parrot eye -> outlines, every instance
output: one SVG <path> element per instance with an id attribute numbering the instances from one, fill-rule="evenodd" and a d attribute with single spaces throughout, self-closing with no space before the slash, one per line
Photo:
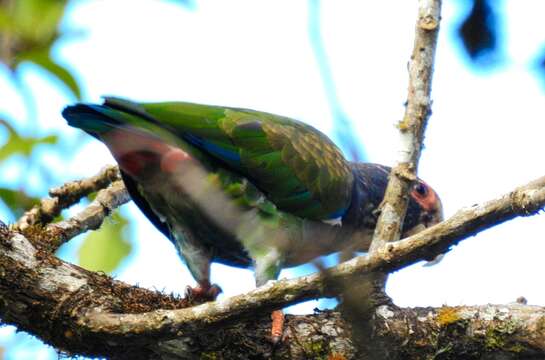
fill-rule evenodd
<path id="1" fill-rule="evenodd" d="M 428 187 L 424 184 L 420 182 L 418 182 L 418 183 L 414 185 L 414 191 L 421 197 L 426 197 L 428 194 Z"/>

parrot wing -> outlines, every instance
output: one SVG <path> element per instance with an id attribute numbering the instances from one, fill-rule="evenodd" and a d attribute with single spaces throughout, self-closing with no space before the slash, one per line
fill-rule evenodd
<path id="1" fill-rule="evenodd" d="M 137 117 L 152 126 L 157 126 L 181 138 L 212 158 L 224 164 L 228 169 L 248 178 L 280 209 L 301 217 L 316 220 L 336 219 L 342 216 L 350 204 L 353 184 L 353 176 L 348 162 L 337 147 L 322 133 L 310 126 L 295 120 L 267 113 L 249 110 L 180 102 L 146 103 L 139 104 L 117 98 L 106 98 L 104 105 L 110 111 L 122 112 L 124 117 Z"/>

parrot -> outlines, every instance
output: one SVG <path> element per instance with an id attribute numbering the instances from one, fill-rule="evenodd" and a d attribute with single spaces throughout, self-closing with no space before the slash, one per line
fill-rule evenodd
<path id="1" fill-rule="evenodd" d="M 116 97 L 105 97 L 102 104 L 80 103 L 66 107 L 62 114 L 70 126 L 81 129 L 106 145 L 119 166 L 122 179 L 132 200 L 157 229 L 172 242 L 197 283 L 194 288 L 188 287 L 187 294 L 205 300 L 214 300 L 222 290 L 210 281 L 211 262 L 253 269 L 257 287 L 276 280 L 282 268 L 296 266 L 330 253 L 365 251 L 369 248 L 391 168 L 379 164 L 348 161 L 337 146 L 324 134 L 308 124 L 287 117 L 242 108 L 215 106 L 184 102 L 157 102 L 139 103 Z M 443 221 L 442 204 L 437 192 L 418 177 L 410 190 L 407 213 L 401 230 L 403 238 Z M 274 344 L 281 341 L 284 317 L 281 309 L 272 313 L 271 337 Z"/>

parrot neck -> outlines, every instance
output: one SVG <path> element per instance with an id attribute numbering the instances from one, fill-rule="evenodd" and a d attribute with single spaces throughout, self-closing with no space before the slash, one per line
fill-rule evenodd
<path id="1" fill-rule="evenodd" d="M 383 197 L 387 183 L 389 169 L 381 165 L 362 163 L 351 163 L 354 179 L 352 194 L 351 203 L 342 220 L 343 226 L 350 228 L 354 231 L 361 231 L 375 228 L 378 215 L 378 209 Z"/>

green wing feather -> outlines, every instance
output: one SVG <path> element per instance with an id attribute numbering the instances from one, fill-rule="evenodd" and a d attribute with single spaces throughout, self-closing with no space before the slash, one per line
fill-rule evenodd
<path id="1" fill-rule="evenodd" d="M 271 114 L 249 110 L 178 102 L 137 104 L 116 98 L 107 98 L 105 105 L 124 112 L 141 117 L 172 132 L 217 159 L 227 164 L 230 169 L 247 177 L 279 208 L 305 218 L 320 220 L 340 217 L 350 204 L 353 180 L 353 176 L 348 163 L 338 148 L 322 133 L 310 126 L 292 119 Z"/>

